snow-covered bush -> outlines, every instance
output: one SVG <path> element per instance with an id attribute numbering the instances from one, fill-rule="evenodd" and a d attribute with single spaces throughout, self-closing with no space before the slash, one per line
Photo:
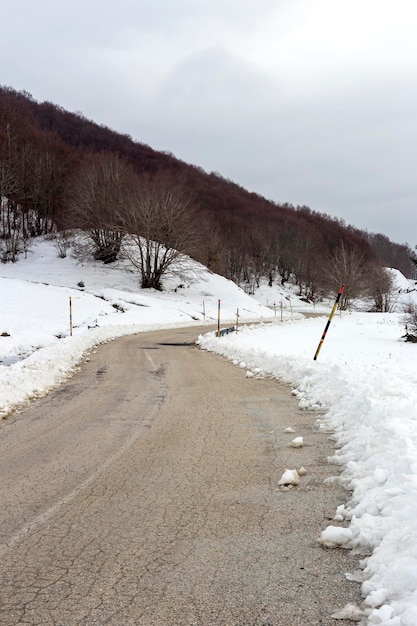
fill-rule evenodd
<path id="1" fill-rule="evenodd" d="M 66 258 L 67 252 L 71 247 L 73 243 L 72 237 L 69 231 L 61 231 L 56 234 L 54 241 L 54 246 L 57 251 L 59 258 Z"/>
<path id="2" fill-rule="evenodd" d="M 417 342 L 417 303 L 410 300 L 404 306 L 404 319 L 406 331 L 405 337 L 406 341 Z"/>

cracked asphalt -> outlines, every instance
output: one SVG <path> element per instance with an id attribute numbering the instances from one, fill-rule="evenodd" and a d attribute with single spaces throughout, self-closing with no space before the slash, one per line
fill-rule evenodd
<path id="1" fill-rule="evenodd" d="M 5 626 L 284 626 L 338 625 L 346 622 L 332 619 L 331 613 L 351 601 L 360 603 L 360 585 L 346 580 L 345 573 L 357 569 L 357 560 L 347 551 L 324 550 L 317 542 L 318 536 L 347 494 L 335 485 L 322 482 L 338 471 L 325 460 L 334 450 L 327 434 L 313 430 L 316 414 L 300 411 L 289 387 L 271 379 L 246 378 L 245 371 L 192 345 L 199 330 L 190 328 L 128 336 L 97 348 L 69 381 L 53 393 L 3 422 L 0 432 L 0 625 Z M 276 485 L 284 469 L 302 466 L 308 469 L 299 486 L 285 492 Z M 292 437 L 304 436 L 304 448 L 289 448 Z M 292 436 L 283 430 L 290 425 L 296 431 Z"/>

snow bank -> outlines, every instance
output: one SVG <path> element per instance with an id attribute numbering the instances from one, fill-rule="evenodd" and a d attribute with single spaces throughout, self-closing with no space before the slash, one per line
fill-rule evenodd
<path id="1" fill-rule="evenodd" d="M 322 318 L 276 325 L 245 328 L 238 334 L 217 339 L 211 335 L 200 336 L 199 342 L 203 348 L 215 351 L 232 360 L 235 364 L 258 373 L 268 373 L 294 385 L 294 392 L 302 408 L 327 410 L 317 421 L 318 428 L 334 431 L 337 449 L 332 460 L 341 467 L 340 481 L 349 491 L 347 504 L 335 512 L 337 521 L 348 521 L 348 529 L 332 525 L 321 536 L 323 545 L 351 548 L 366 556 L 360 573 L 368 624 L 416 624 L 417 606 L 417 463 L 417 348 L 400 340 L 404 331 L 399 315 L 353 314 L 336 319 L 330 328 L 318 360 L 314 363 L 313 356 L 325 323 Z"/>

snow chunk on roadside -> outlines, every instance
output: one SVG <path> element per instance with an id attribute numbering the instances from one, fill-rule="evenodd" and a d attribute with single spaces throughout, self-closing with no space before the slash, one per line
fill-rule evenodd
<path id="1" fill-rule="evenodd" d="M 349 548 L 348 543 L 352 540 L 353 536 L 352 530 L 348 528 L 333 526 L 330 525 L 321 533 L 319 541 L 325 547 L 331 548 L 338 547 Z"/>
<path id="2" fill-rule="evenodd" d="M 332 618 L 338 620 L 347 620 L 359 622 L 363 616 L 363 611 L 358 607 L 352 603 L 348 603 L 345 607 L 335 612 L 331 616 Z"/>
<path id="3" fill-rule="evenodd" d="M 296 469 L 285 469 L 285 470 L 280 479 L 278 482 L 278 485 L 282 485 L 284 486 L 288 485 L 292 485 L 296 486 L 299 485 L 300 481 L 300 477 Z"/>

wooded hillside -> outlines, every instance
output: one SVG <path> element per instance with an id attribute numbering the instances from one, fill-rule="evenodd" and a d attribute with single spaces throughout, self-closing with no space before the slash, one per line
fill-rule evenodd
<path id="1" fill-rule="evenodd" d="M 128 233 L 140 239 L 144 235 L 147 241 L 157 240 L 169 248 L 177 246 L 215 271 L 249 289 L 264 276 L 270 281 L 295 279 L 300 288 L 300 294 L 310 297 L 335 286 L 341 276 L 335 270 L 336 264 L 349 264 L 352 275 L 358 275 L 366 266 L 368 275 L 377 275 L 381 266 L 395 267 L 408 277 L 412 277 L 415 268 L 410 258 L 413 253 L 408 246 L 393 243 L 384 235 L 367 233 L 305 206 L 295 207 L 290 204 L 277 204 L 245 189 L 217 173 L 206 173 L 200 166 L 187 164 L 168 153 L 155 151 L 150 147 L 49 102 L 38 103 L 27 93 L 4 87 L 0 89 L 0 195 L 2 199 L 0 231 L 2 260 L 16 261 L 19 250 L 24 249 L 29 237 L 80 227 L 96 239 L 95 256 L 108 263 L 117 258 L 124 235 Z M 147 285 L 142 274 L 142 285 L 161 287 L 161 275 Z"/>

